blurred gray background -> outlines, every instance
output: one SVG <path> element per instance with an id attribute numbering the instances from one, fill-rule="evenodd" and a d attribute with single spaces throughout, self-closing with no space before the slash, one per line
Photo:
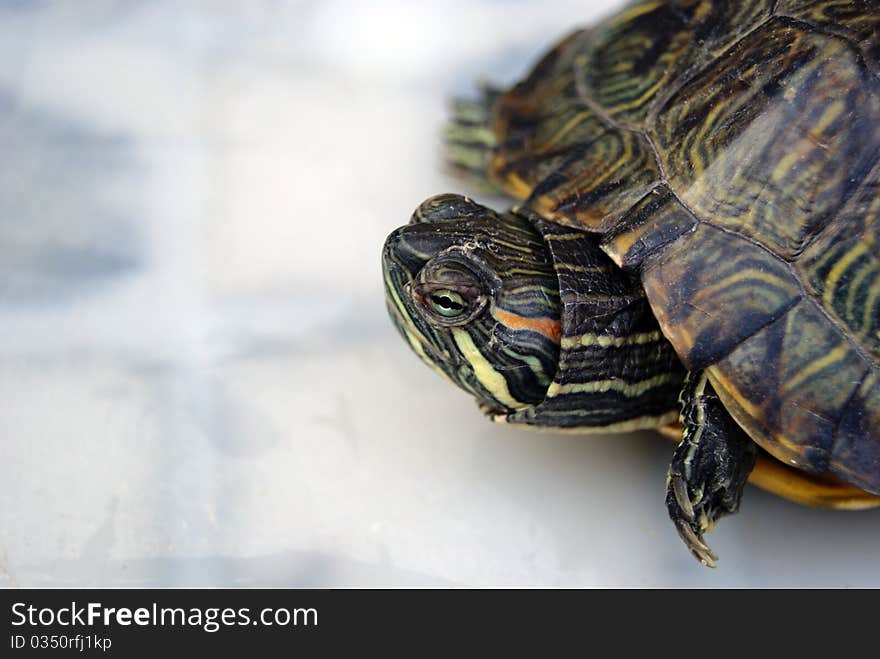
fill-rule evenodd
<path id="1" fill-rule="evenodd" d="M 0 5 L 0 359 L 0 583 L 7 586 L 126 585 L 431 586 L 880 586 L 880 512 L 834 513 L 805 509 L 750 488 L 740 513 L 707 538 L 722 560 L 715 572 L 700 567 L 687 553 L 666 517 L 662 492 L 671 446 L 651 434 L 582 438 L 532 434 L 490 425 L 465 394 L 449 387 L 411 355 L 385 316 L 379 268 L 380 244 L 424 197 L 462 187 L 442 174 L 438 145 L 449 95 L 470 93 L 479 79 L 510 84 L 557 36 L 616 7 L 620 2 L 405 0 L 77 2 L 3 1 Z"/>

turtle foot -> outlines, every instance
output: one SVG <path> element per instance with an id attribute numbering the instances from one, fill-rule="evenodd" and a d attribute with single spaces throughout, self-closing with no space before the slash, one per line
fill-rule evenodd
<path id="1" fill-rule="evenodd" d="M 715 394 L 704 373 L 690 373 L 687 378 L 681 395 L 682 409 L 681 421 L 683 429 L 682 440 L 674 452 L 667 477 L 666 498 L 667 509 L 679 535 L 695 558 L 706 567 L 716 567 L 718 558 L 704 541 L 703 535 L 712 529 L 720 518 L 738 511 L 744 488 L 757 456 L 757 446 L 729 415 Z"/>

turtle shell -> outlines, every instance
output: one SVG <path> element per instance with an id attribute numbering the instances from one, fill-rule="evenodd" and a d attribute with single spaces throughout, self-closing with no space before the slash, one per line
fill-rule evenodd
<path id="1" fill-rule="evenodd" d="M 491 122 L 497 142 L 488 167 L 492 181 L 548 220 L 603 235 L 602 247 L 621 268 L 639 273 L 652 309 L 687 369 L 705 369 L 732 417 L 773 457 L 813 474 L 832 474 L 868 492 L 880 493 L 880 0 L 756 0 L 746 1 L 678 0 L 637 2 L 593 29 L 575 32 L 551 51 L 523 81 L 496 101 Z"/>

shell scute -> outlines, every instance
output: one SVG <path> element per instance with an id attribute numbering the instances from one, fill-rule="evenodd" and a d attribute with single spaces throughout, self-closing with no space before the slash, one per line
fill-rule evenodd
<path id="1" fill-rule="evenodd" d="M 834 447 L 836 459 L 832 466 L 832 471 L 845 480 L 876 494 L 880 492 L 880 484 L 877 477 L 880 472 L 880 437 L 877 430 L 880 425 L 880 377 L 875 370 L 867 376 L 845 409 L 838 426 Z"/>
<path id="2" fill-rule="evenodd" d="M 782 315 L 801 298 L 802 292 L 790 272 L 778 258 L 742 237 L 702 223 L 662 252 L 642 275 L 643 285 L 664 331 L 689 369 L 696 370 L 712 365 L 728 355 L 733 348 Z"/>
<path id="3" fill-rule="evenodd" d="M 835 429 L 840 422 L 845 406 L 869 370 L 848 340 L 831 325 L 812 300 L 804 300 L 752 336 L 712 367 L 713 376 L 721 385 L 721 397 L 737 419 L 756 440 L 783 461 L 813 472 L 823 473 L 840 459 L 834 452 Z"/>
<path id="4" fill-rule="evenodd" d="M 754 239 L 785 258 L 793 258 L 834 216 L 876 160 L 880 142 L 880 94 L 874 81 L 858 61 L 858 56 L 846 42 L 776 20 L 738 44 L 672 97 L 658 115 L 654 138 L 668 181 L 686 204 L 703 219 Z"/>

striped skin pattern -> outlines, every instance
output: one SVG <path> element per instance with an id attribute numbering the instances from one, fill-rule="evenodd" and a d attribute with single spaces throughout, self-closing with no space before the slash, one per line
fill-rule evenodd
<path id="1" fill-rule="evenodd" d="M 476 397 L 484 409 L 496 414 L 509 413 L 535 405 L 543 400 L 557 369 L 560 339 L 558 282 L 543 241 L 528 222 L 512 214 L 500 215 L 465 198 L 452 195 L 442 195 L 425 201 L 415 212 L 410 224 L 390 234 L 383 250 L 383 271 L 388 309 L 394 324 L 416 354 L 437 372 Z M 438 316 L 431 306 L 430 293 L 453 289 L 469 302 L 469 310 L 460 319 Z"/>
<path id="2" fill-rule="evenodd" d="M 443 194 L 421 204 L 410 224 L 390 234 L 382 254 L 388 308 L 397 328 L 419 357 L 444 377 L 476 397 L 484 411 L 496 421 L 540 428 L 575 429 L 579 432 L 638 429 L 667 424 L 678 418 L 677 398 L 685 373 L 670 343 L 662 335 L 637 278 L 619 269 L 599 247 L 597 237 L 564 229 L 525 212 L 500 215 L 465 198 Z M 456 287 L 464 296 L 471 280 L 483 301 L 474 305 L 474 313 L 452 322 L 436 315 L 424 304 L 424 291 Z"/>
<path id="3" fill-rule="evenodd" d="M 869 492 L 880 493 L 880 251 L 877 246 L 880 187 L 880 0 L 793 0 L 726 2 L 719 0 L 638 1 L 593 29 L 574 32 L 545 57 L 522 82 L 496 100 L 489 122 L 495 139 L 488 162 L 488 176 L 499 188 L 525 201 L 523 207 L 556 224 L 600 234 L 601 246 L 618 266 L 638 274 L 661 327 L 687 369 L 705 369 L 727 409 L 752 438 L 776 458 L 812 473 L 831 473 Z"/>
<path id="4" fill-rule="evenodd" d="M 543 236 L 551 253 L 558 277 L 561 303 L 561 352 L 558 371 L 541 404 L 495 420 L 521 424 L 579 431 L 621 431 L 657 427 L 676 420 L 678 415 L 677 397 L 686 374 L 672 346 L 663 335 L 649 307 L 642 288 L 636 278 L 620 270 L 600 248 L 597 236 L 571 230 L 530 215 L 529 219 Z"/>

